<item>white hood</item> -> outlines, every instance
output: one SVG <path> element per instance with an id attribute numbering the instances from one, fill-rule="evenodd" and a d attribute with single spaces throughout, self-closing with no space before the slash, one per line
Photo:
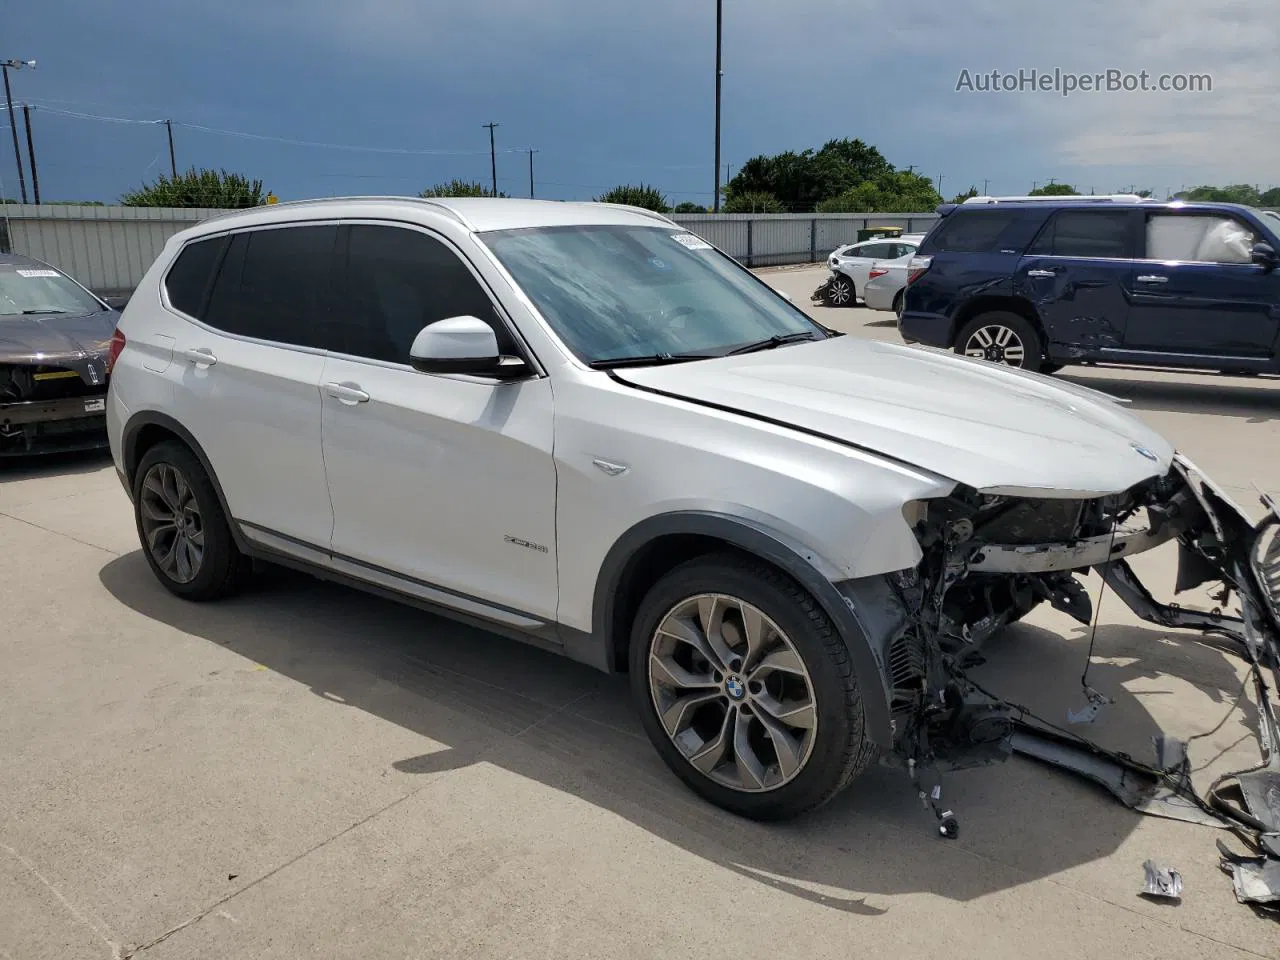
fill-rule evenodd
<path id="1" fill-rule="evenodd" d="M 846 336 L 733 357 L 615 371 L 621 381 L 789 424 L 903 461 L 980 490 L 1055 496 L 1115 494 L 1170 469 L 1174 449 L 1167 441 L 1103 393 L 982 361 Z"/>

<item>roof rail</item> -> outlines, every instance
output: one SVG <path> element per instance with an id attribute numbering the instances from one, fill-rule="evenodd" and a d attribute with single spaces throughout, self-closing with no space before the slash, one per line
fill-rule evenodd
<path id="1" fill-rule="evenodd" d="M 205 223 L 257 211 L 329 205 L 346 202 L 370 202 L 379 201 L 410 202 L 430 205 L 439 209 L 468 229 L 475 229 L 461 214 L 445 203 L 436 198 L 427 198 L 412 196 L 378 195 L 357 195 L 355 196 L 309 198 L 230 210 L 206 219 Z"/>
<path id="2" fill-rule="evenodd" d="M 986 204 L 1004 202 L 1142 202 L 1152 199 L 1143 197 L 1137 194 L 1113 194 L 1109 195 L 1036 195 L 1014 196 L 977 196 L 965 199 L 963 204 Z"/>
<path id="3" fill-rule="evenodd" d="M 652 210 L 638 206 L 598 201 L 587 201 L 583 205 L 598 206 L 605 206 L 620 209 L 624 209 L 659 221 L 665 224 L 679 228 L 679 224 L 664 215 Z"/>

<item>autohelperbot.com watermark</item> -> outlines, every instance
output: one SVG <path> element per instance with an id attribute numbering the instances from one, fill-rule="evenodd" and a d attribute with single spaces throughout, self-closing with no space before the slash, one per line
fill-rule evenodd
<path id="1" fill-rule="evenodd" d="M 1154 73 L 1144 70 L 1133 72 L 1114 68 L 1092 73 L 1077 73 L 1060 69 L 1044 70 L 1020 68 L 1016 71 L 973 71 L 962 69 L 956 81 L 955 92 L 996 93 L 1054 93 L 1066 97 L 1078 92 L 1089 93 L 1147 92 L 1170 93 L 1212 93 L 1213 77 L 1206 73 Z"/>

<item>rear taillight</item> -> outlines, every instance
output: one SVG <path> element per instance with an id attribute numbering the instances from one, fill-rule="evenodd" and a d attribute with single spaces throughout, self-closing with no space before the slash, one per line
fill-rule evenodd
<path id="1" fill-rule="evenodd" d="M 889 271 L 883 268 L 872 268 L 869 272 L 869 279 L 873 279 L 887 274 Z"/>
<path id="2" fill-rule="evenodd" d="M 909 261 L 907 283 L 913 283 L 929 269 L 932 260 L 932 256 L 915 256 Z"/>
<path id="3" fill-rule="evenodd" d="M 106 371 L 109 377 L 115 365 L 115 364 L 126 344 L 126 336 L 117 328 L 113 333 L 110 342 L 106 365 Z"/>

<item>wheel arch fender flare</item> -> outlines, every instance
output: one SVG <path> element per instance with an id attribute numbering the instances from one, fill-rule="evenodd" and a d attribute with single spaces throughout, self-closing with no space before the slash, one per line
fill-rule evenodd
<path id="1" fill-rule="evenodd" d="M 626 583 L 634 563 L 654 541 L 671 536 L 694 536 L 717 540 L 770 564 L 787 574 L 811 595 L 834 624 L 847 649 L 862 698 L 867 735 L 880 746 L 892 747 L 893 737 L 889 694 L 884 670 L 863 622 L 852 602 L 831 578 L 836 568 L 809 547 L 757 520 L 709 511 L 689 510 L 656 515 L 637 522 L 620 536 L 607 553 L 599 571 L 593 596 L 592 619 L 593 633 L 612 649 L 620 643 L 624 650 L 630 635 L 616 637 L 619 591 Z"/>
<path id="2" fill-rule="evenodd" d="M 189 430 L 171 416 L 155 411 L 143 411 L 134 412 L 125 424 L 121 434 L 122 458 L 125 470 L 126 490 L 132 500 L 135 474 L 142 455 L 139 451 L 139 442 L 149 427 L 156 428 L 173 435 L 187 447 L 197 459 L 213 487 L 237 548 L 243 552 L 249 552 L 250 547 L 231 511 L 224 492 L 211 462 L 200 443 Z"/>

